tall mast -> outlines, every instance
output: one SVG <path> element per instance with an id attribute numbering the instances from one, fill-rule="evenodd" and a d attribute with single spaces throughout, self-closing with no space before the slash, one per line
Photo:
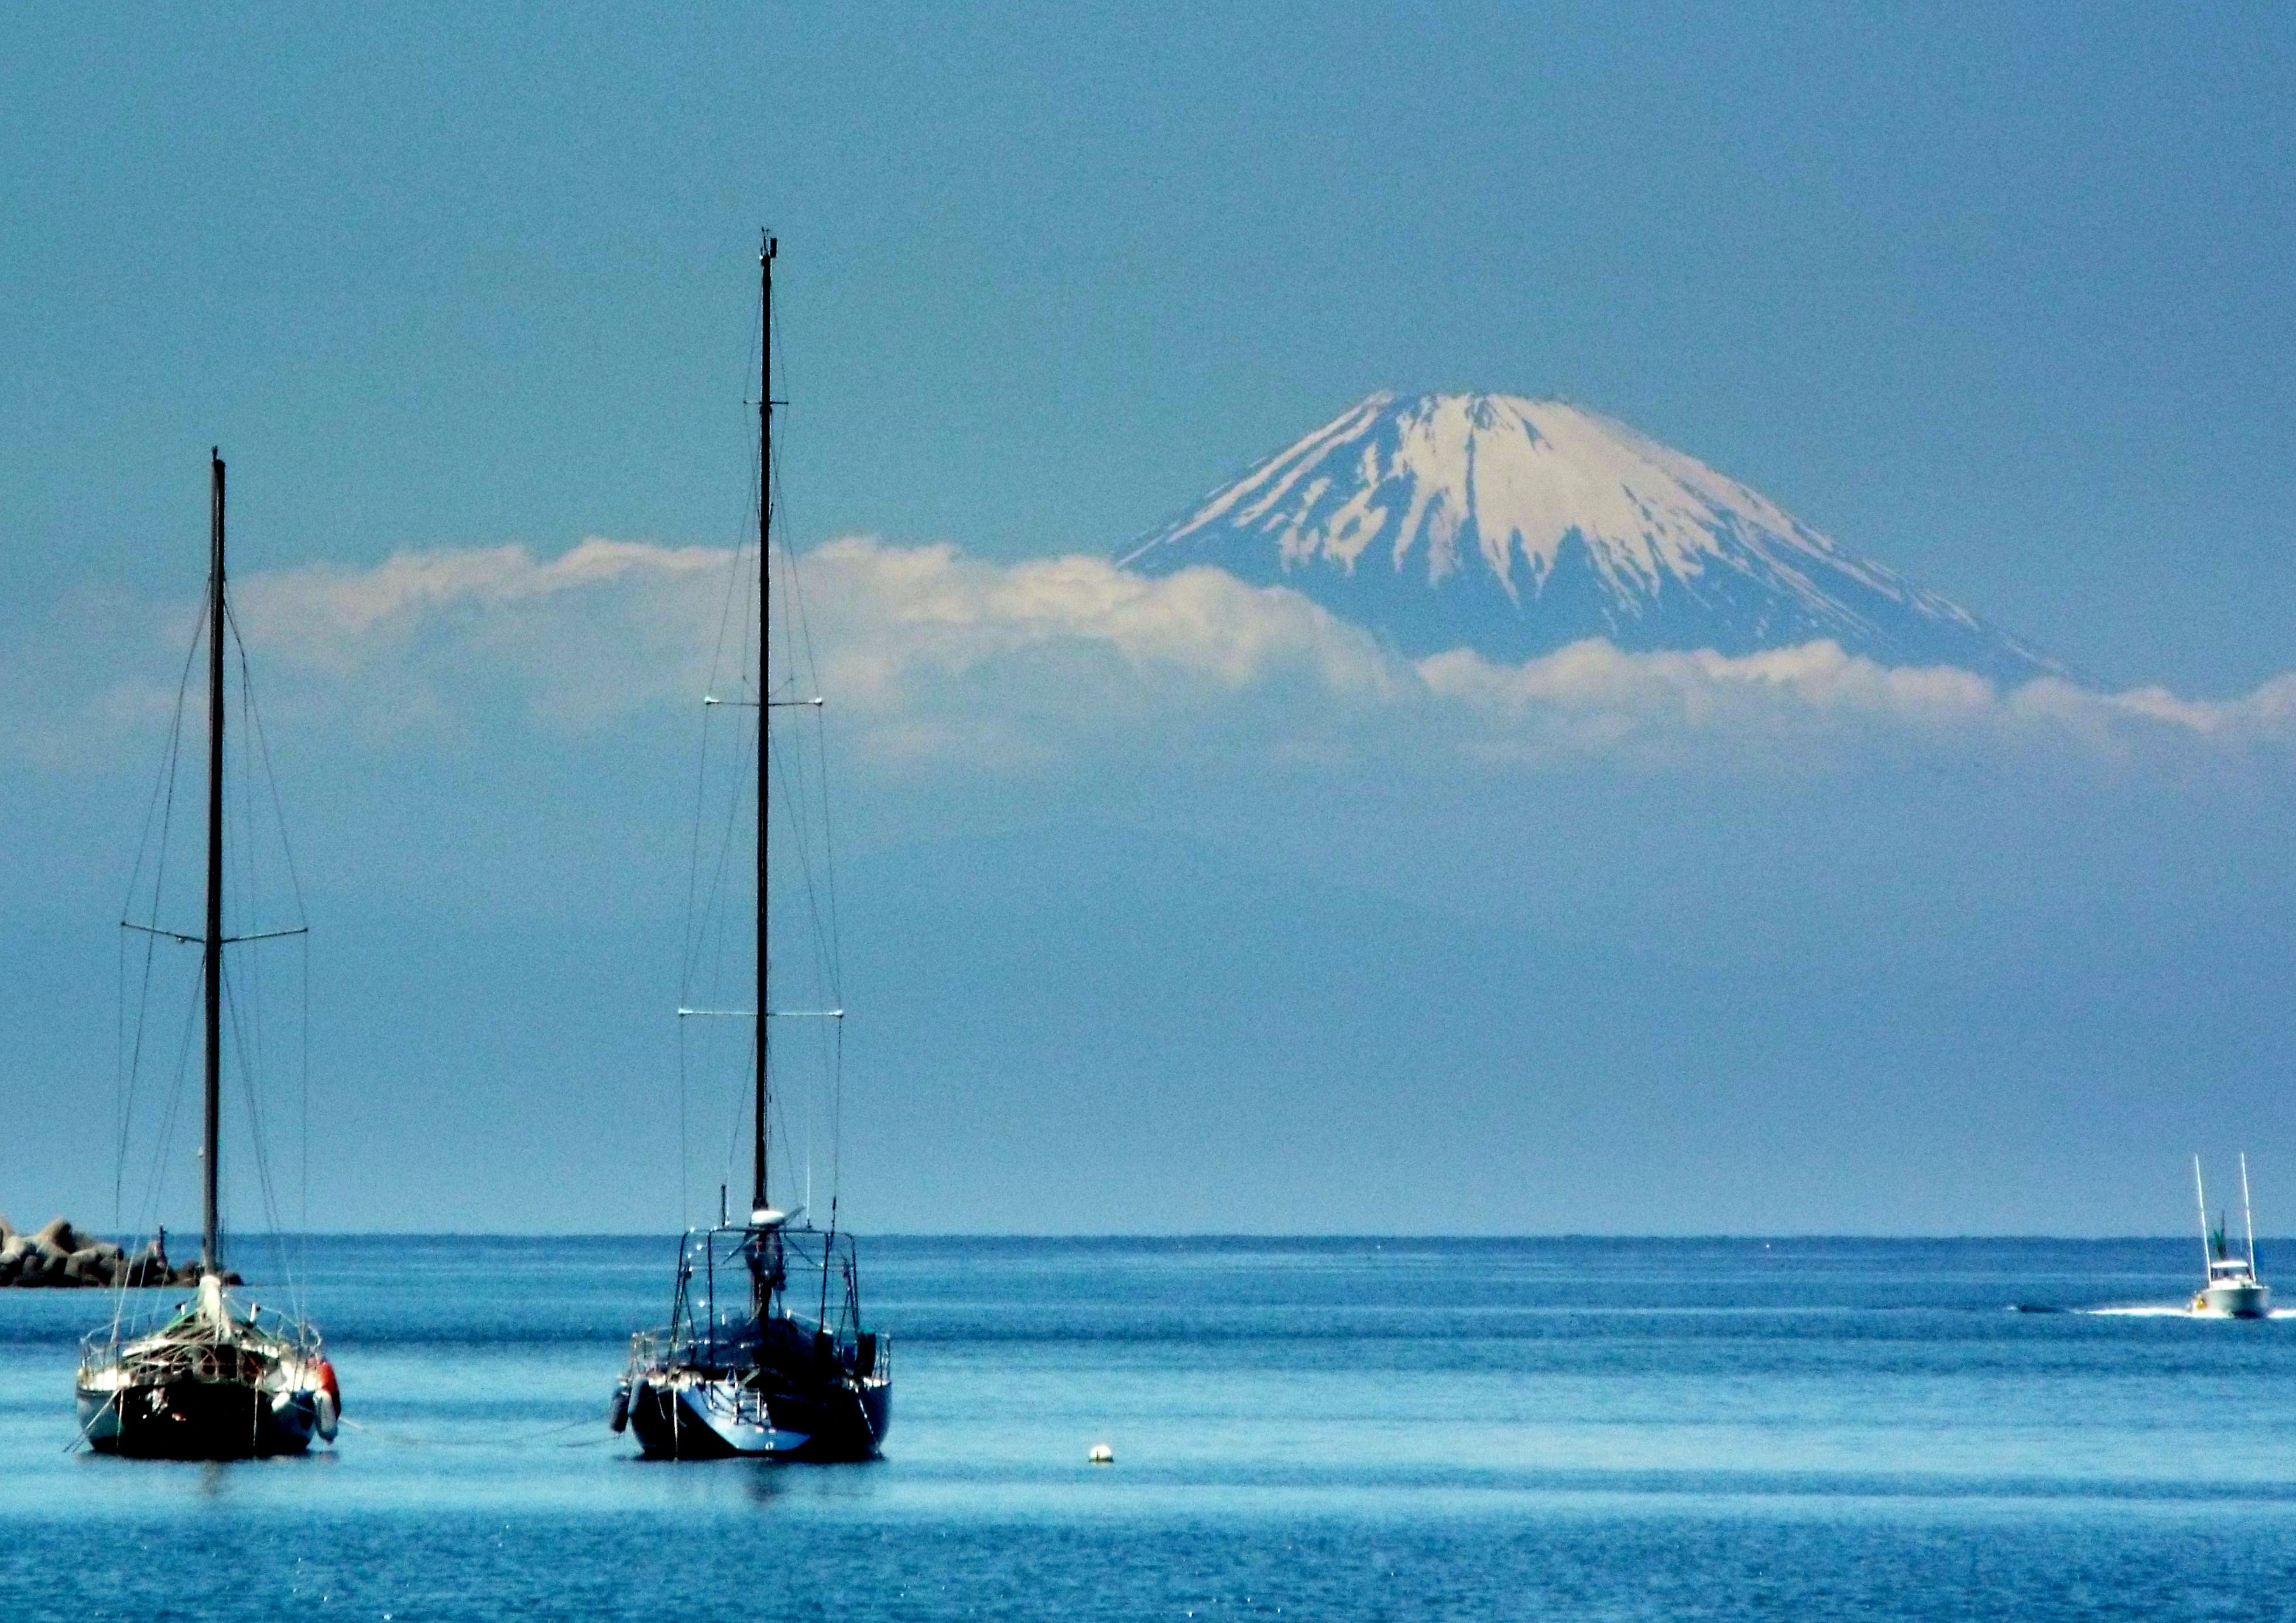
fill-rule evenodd
<path id="1" fill-rule="evenodd" d="M 203 1223 L 201 1259 L 202 1275 L 220 1273 L 218 1204 L 220 1025 L 222 970 L 224 700 L 226 470 L 217 448 L 211 448 L 211 561 L 208 613 L 209 646 L 209 727 L 206 904 L 204 945 Z"/>
<path id="2" fill-rule="evenodd" d="M 756 1038 L 754 1047 L 753 1213 L 767 1211 L 768 1127 L 767 1054 L 770 1024 L 768 984 L 768 779 L 770 694 L 768 645 L 770 620 L 770 522 L 773 496 L 771 426 L 771 268 L 778 243 L 769 234 L 761 233 L 760 263 L 761 291 L 758 525 L 759 579 L 758 666 L 758 741 L 757 757 L 757 929 L 755 973 Z"/>

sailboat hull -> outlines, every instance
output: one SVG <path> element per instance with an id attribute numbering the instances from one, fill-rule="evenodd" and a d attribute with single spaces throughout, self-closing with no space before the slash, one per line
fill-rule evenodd
<path id="1" fill-rule="evenodd" d="M 642 1381 L 628 1394 L 628 1423 L 646 1458 L 678 1460 L 767 1458 L 828 1463 L 875 1458 L 890 1417 L 890 1388 L 882 1382 L 820 1384 L 768 1381 L 763 1399 L 735 1378 L 688 1376 L 666 1385 Z"/>
<path id="2" fill-rule="evenodd" d="M 278 1394 L 244 1384 L 193 1381 L 121 1386 L 109 1390 L 81 1385 L 76 1394 L 82 1436 L 94 1452 L 135 1458 L 222 1461 L 307 1453 L 318 1425 L 316 1393 Z"/>

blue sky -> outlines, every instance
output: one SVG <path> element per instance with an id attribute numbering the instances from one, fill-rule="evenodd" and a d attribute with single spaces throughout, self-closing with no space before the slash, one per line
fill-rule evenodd
<path id="1" fill-rule="evenodd" d="M 1334 6 L 1086 12 L 1077 8 L 348 9 L 24 15 L 0 74 L 0 799 L 19 851 L 1 1021 L 25 1096 L 111 1110 L 111 929 L 200 560 L 206 446 L 232 459 L 235 557 L 283 606 L 257 660 L 315 904 L 316 1217 L 339 1226 L 643 1226 L 667 1219 L 659 1114 L 691 779 L 693 583 L 653 554 L 597 586 L 466 571 L 365 621 L 296 621 L 294 604 L 366 602 L 395 554 L 557 561 L 591 536 L 666 549 L 724 547 L 742 530 L 755 225 L 783 235 L 791 529 L 801 545 L 871 534 L 898 563 L 941 543 L 989 572 L 1113 547 L 1374 388 L 1485 388 L 1582 399 L 1743 480 L 1833 535 L 2126 688 L 2234 707 L 2290 668 L 2292 25 L 2275 10 Z M 2184 1153 L 2296 1147 L 2283 1068 L 2290 766 L 2268 704 L 2150 731 L 2115 710 L 2049 721 L 1887 698 L 1738 709 L 1706 731 L 1642 725 L 1635 750 L 1524 743 L 1456 695 L 1396 711 L 1353 645 L 1252 619 L 1207 621 L 1276 650 L 1240 677 L 1137 604 L 1114 632 L 1071 592 L 1059 646 L 1027 642 L 996 610 L 852 706 L 839 744 L 853 861 L 856 1085 L 876 1123 L 852 1143 L 853 1196 L 881 1227 L 2169 1230 Z M 45 1112 L 21 1165 L 0 1167 L 0 1210 L 105 1217 L 111 1150 Z M 842 649 L 858 659 L 901 627 L 857 613 Z"/>

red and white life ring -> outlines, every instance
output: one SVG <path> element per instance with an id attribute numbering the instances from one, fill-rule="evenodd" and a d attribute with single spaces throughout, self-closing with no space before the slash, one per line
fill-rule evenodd
<path id="1" fill-rule="evenodd" d="M 315 1371 L 318 1388 L 315 1399 L 317 1433 L 323 1440 L 332 1442 L 337 1435 L 341 1405 L 339 1382 L 332 1363 L 323 1358 L 317 1364 Z"/>

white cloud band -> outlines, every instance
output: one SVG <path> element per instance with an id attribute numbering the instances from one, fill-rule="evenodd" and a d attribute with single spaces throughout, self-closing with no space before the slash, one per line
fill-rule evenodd
<path id="1" fill-rule="evenodd" d="M 1953 749 L 2038 742 L 2114 757 L 2152 750 L 2238 750 L 2296 742 L 2296 673 L 2226 701 L 2185 701 L 2155 687 L 2105 695 L 2049 678 L 2008 692 L 1962 669 L 1882 667 L 1825 641 L 1734 658 L 1707 652 L 1635 653 L 1590 641 L 1514 666 L 1460 650 L 1411 662 L 1290 590 L 1250 586 L 1210 568 L 1151 578 L 1085 554 L 998 564 L 944 545 L 898 547 L 849 537 L 807 553 L 799 566 L 804 622 L 825 690 L 857 724 L 861 745 L 883 757 L 1040 761 L 1120 734 L 1167 749 L 1193 733 L 1258 748 L 1348 755 L 1439 743 L 1480 759 L 1533 761 L 1619 753 L 1654 760 L 1721 745 L 1738 754 L 1800 754 L 1808 746 L 1863 742 Z M 365 570 L 327 566 L 249 577 L 238 585 L 235 614 L 251 646 L 322 684 L 357 687 L 373 724 L 388 730 L 514 701 L 555 725 L 579 727 L 700 693 L 738 579 L 727 550 L 590 539 L 553 560 L 516 546 L 405 553 Z"/>

